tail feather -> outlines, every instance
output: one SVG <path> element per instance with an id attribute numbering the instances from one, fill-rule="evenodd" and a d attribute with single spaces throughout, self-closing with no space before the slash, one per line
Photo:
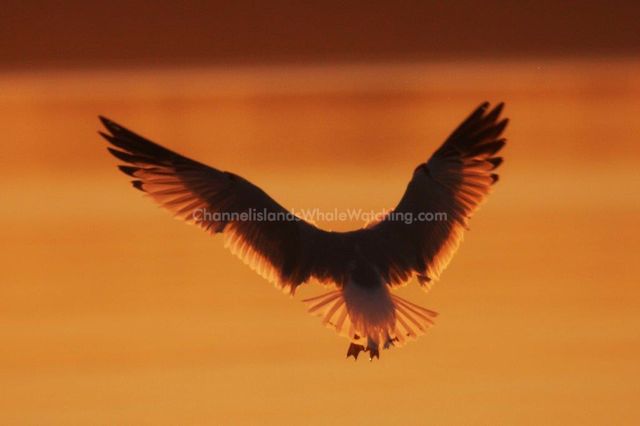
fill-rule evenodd
<path id="1" fill-rule="evenodd" d="M 323 317 L 326 310 L 327 304 L 329 309 L 333 306 L 342 303 L 340 291 L 335 291 L 310 299 L 306 299 L 305 302 L 312 302 L 312 305 L 309 309 L 308 313 L 313 313 L 319 310 L 323 313 Z M 337 302 L 332 304 L 332 303 L 337 300 Z M 325 309 L 321 308 L 325 307 Z"/>
<path id="2" fill-rule="evenodd" d="M 396 303 L 398 303 L 404 306 L 415 314 L 419 316 L 428 322 L 433 323 L 432 318 L 437 317 L 438 313 L 413 303 L 396 295 L 392 295 L 392 297 Z"/>
<path id="3" fill-rule="evenodd" d="M 352 322 L 351 322 L 341 290 L 336 290 L 311 298 L 302 301 L 307 304 L 309 313 L 321 318 L 323 324 L 331 328 L 335 328 L 337 333 L 351 339 L 356 335 Z"/>
<path id="4" fill-rule="evenodd" d="M 388 342 L 392 342 L 393 346 L 401 346 L 409 339 L 413 339 L 425 333 L 428 328 L 433 325 L 437 313 L 413 303 L 396 295 L 390 295 L 394 313 L 381 331 L 378 323 L 374 331 L 367 328 L 367 317 L 359 318 L 354 321 L 350 316 L 358 312 L 358 306 L 347 306 L 342 289 L 338 289 L 315 297 L 303 300 L 308 305 L 308 312 L 321 318 L 323 324 L 335 329 L 337 333 L 356 343 L 363 343 L 363 340 L 374 341 L 386 347 Z M 354 323 L 358 324 L 357 328 Z"/>

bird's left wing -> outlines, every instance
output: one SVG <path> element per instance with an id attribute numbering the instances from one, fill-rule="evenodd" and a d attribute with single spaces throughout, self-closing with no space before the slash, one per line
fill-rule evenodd
<path id="1" fill-rule="evenodd" d="M 105 118 L 99 117 L 109 133 L 99 132 L 113 147 L 108 148 L 109 152 L 127 165 L 118 166 L 120 170 L 133 178 L 133 186 L 145 192 L 158 203 L 174 213 L 176 217 L 195 224 L 212 233 L 224 232 L 229 248 L 261 275 L 286 292 L 293 294 L 297 286 L 308 280 L 312 275 L 321 279 L 329 273 L 321 270 L 318 262 L 332 240 L 331 235 L 298 218 L 285 209 L 262 190 L 245 179 L 232 173 L 221 171 L 185 157 L 152 142 Z"/>

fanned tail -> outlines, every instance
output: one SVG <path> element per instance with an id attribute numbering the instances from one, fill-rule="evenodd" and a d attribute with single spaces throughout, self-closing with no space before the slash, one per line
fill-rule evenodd
<path id="1" fill-rule="evenodd" d="M 363 295 L 371 294 L 371 299 L 363 303 L 360 297 L 360 303 L 348 303 L 341 288 L 321 295 L 303 300 L 308 307 L 308 313 L 320 317 L 324 325 L 335 329 L 337 333 L 349 339 L 352 343 L 346 355 L 357 357 L 360 351 L 370 351 L 370 357 L 378 356 L 379 347 L 388 348 L 392 346 L 402 346 L 407 340 L 414 339 L 425 333 L 428 328 L 433 325 L 437 313 L 433 311 L 420 306 L 398 296 L 385 293 L 383 298 L 379 293 L 367 293 L 363 291 Z M 370 309 L 380 303 L 380 309 L 384 311 L 385 303 L 391 304 L 393 315 L 381 317 Z"/>
<path id="2" fill-rule="evenodd" d="M 395 308 L 396 323 L 395 325 L 394 334 L 397 339 L 399 344 L 403 344 L 408 338 L 416 338 L 425 333 L 428 328 L 434 325 L 434 321 L 438 314 L 437 312 L 424 308 L 396 295 L 391 295 Z"/>
<path id="3" fill-rule="evenodd" d="M 321 295 L 302 300 L 308 307 L 308 313 L 321 318 L 323 324 L 329 327 L 334 328 L 339 335 L 352 339 L 357 335 L 347 310 L 346 304 L 341 290 L 335 290 Z"/>

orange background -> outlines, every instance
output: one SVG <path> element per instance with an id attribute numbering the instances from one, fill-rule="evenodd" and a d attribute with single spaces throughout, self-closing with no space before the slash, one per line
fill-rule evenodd
<path id="1" fill-rule="evenodd" d="M 640 423 L 640 291 L 638 285 L 640 194 L 640 71 L 637 3 L 616 1 L 537 8 L 527 2 L 506 5 L 492 0 L 475 10 L 470 2 L 417 2 L 413 10 L 365 5 L 307 11 L 286 2 L 273 2 L 268 10 L 211 3 L 205 13 L 136 0 L 105 5 L 71 2 L 67 10 L 51 2 L 7 2 L 0 14 L 0 175 L 0 425 L 143 424 L 635 424 Z M 408 299 L 439 312 L 436 328 L 406 347 L 383 352 L 379 362 L 345 360 L 347 343 L 306 313 L 300 299 L 322 290 L 309 285 L 290 301 L 225 250 L 221 240 L 178 222 L 130 187 L 97 134 L 100 113 L 183 154 L 250 179 L 290 209 L 380 209 L 395 206 L 415 166 L 424 161 L 465 116 L 482 101 L 505 101 L 510 124 L 501 181 L 474 219 L 459 252 L 432 291 L 426 295 L 413 284 L 399 291 Z M 324 229 L 348 230 L 363 222 L 318 222 Z"/>
<path id="2" fill-rule="evenodd" d="M 0 113 L 3 121 L 2 192 L 2 311 L 0 369 L 3 378 L 0 418 L 7 424 L 361 423 L 378 421 L 420 423 L 632 423 L 638 420 L 640 329 L 637 257 L 640 250 L 637 157 L 640 132 L 640 81 L 637 61 L 581 62 L 446 63 L 404 66 L 322 66 L 147 72 L 6 73 L 0 80 Z M 222 248 L 222 241 L 178 222 L 130 187 L 96 134 L 100 112 L 176 150 L 253 180 L 290 208 L 389 208 L 398 200 L 414 166 L 425 159 L 472 108 L 484 99 L 507 101 L 506 114 L 512 118 L 501 179 L 489 201 L 474 218 L 459 253 L 432 292 L 426 295 L 412 286 L 401 291 L 412 300 L 441 312 L 436 326 L 427 335 L 401 349 L 383 352 L 380 362 L 344 360 L 347 342 L 323 327 L 296 301 L 288 300 Z M 319 223 L 325 228 L 350 229 L 363 223 Z"/>

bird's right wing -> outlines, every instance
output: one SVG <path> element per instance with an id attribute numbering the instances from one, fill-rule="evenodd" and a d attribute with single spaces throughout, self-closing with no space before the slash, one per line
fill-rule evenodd
<path id="1" fill-rule="evenodd" d="M 399 204 L 384 220 L 367 229 L 358 232 L 354 237 L 365 256 L 373 261 L 389 285 L 403 284 L 415 275 L 423 285 L 427 285 L 433 280 L 437 279 L 455 252 L 467 227 L 467 221 L 485 199 L 498 176 L 494 171 L 502 162 L 502 158 L 496 156 L 506 142 L 500 137 L 508 123 L 508 119 L 500 119 L 503 103 L 489 112 L 489 103 L 484 103 L 471 114 L 449 137 L 427 162 L 417 167 Z"/>
<path id="2" fill-rule="evenodd" d="M 221 171 L 180 155 L 142 137 L 104 117 L 99 117 L 109 133 L 99 132 L 113 147 L 108 148 L 111 154 L 126 164 L 119 166 L 120 170 L 134 178 L 132 182 L 134 187 L 145 192 L 158 203 L 174 213 L 176 217 L 195 224 L 212 233 L 224 232 L 230 250 L 248 264 L 261 275 L 285 291 L 292 294 L 297 286 L 307 281 L 312 276 L 322 281 L 331 280 L 333 272 L 326 268 L 328 255 L 339 253 L 336 249 L 336 234 L 325 232 L 298 218 L 285 209 L 262 190 L 245 179 L 232 173 Z"/>

